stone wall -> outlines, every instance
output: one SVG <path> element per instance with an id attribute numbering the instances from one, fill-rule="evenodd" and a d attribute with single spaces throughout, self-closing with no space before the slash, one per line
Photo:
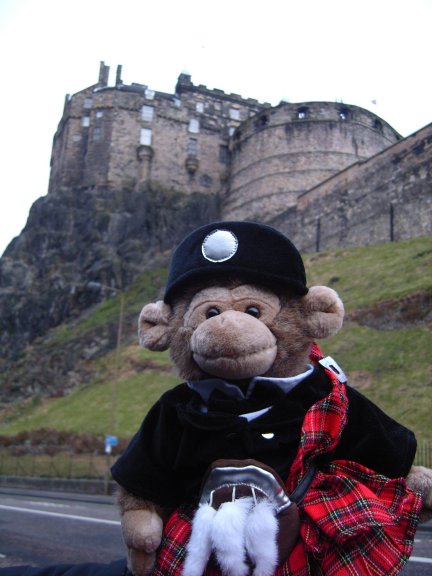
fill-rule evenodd
<path id="1" fill-rule="evenodd" d="M 108 186 L 119 189 L 130 189 L 152 180 L 185 193 L 200 192 L 214 194 L 224 189 L 227 181 L 230 161 L 229 141 L 234 130 L 243 122 L 269 105 L 218 90 L 210 90 L 203 86 L 194 86 L 189 75 L 181 74 L 174 95 L 155 91 L 142 84 L 123 85 L 118 70 L 116 86 L 111 87 L 106 85 L 106 74 L 101 73 L 99 83 L 66 98 L 64 113 L 54 138 L 49 193 L 56 193 L 67 187 Z"/>
<path id="2" fill-rule="evenodd" d="M 231 175 L 229 192 L 224 200 L 223 215 L 228 219 L 269 219 L 279 212 L 295 205 L 299 195 L 329 178 L 351 164 L 371 157 L 399 140 L 400 136 L 387 124 L 372 113 L 357 107 L 335 103 L 311 102 L 300 104 L 283 104 L 261 113 L 241 125 L 234 135 Z"/>
<path id="3" fill-rule="evenodd" d="M 370 159 L 353 165 L 332 178 L 300 196 L 295 207 L 272 219 L 272 223 L 291 238 L 302 251 L 313 251 L 342 246 L 365 245 L 405 239 L 432 234 L 432 123 L 423 129 L 404 139 Z"/>

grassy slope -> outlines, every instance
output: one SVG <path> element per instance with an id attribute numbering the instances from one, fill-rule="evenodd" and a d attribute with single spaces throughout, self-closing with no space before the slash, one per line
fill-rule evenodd
<path id="1" fill-rule="evenodd" d="M 430 425 L 430 412 L 432 405 L 432 371 L 429 352 L 432 348 L 432 333 L 429 326 L 422 325 L 391 330 L 378 330 L 348 322 L 338 335 L 322 344 L 325 352 L 334 356 L 354 382 L 365 383 L 361 391 L 392 416 L 413 429 L 419 437 L 432 440 L 432 429 Z M 379 309 L 380 303 L 399 299 L 411 294 L 432 291 L 432 237 L 403 242 L 351 249 L 341 249 L 312 256 L 306 259 L 308 271 L 309 284 L 326 284 L 336 289 L 344 301 L 347 313 L 374 305 Z"/>
<path id="2" fill-rule="evenodd" d="M 0 421 L 0 434 L 14 434 L 22 430 L 45 427 L 74 431 L 85 431 L 98 434 L 115 433 L 126 438 L 136 430 L 143 416 L 162 391 L 179 381 L 169 370 L 169 361 L 166 354 L 152 354 L 140 349 L 134 342 L 122 347 L 120 371 L 115 371 L 115 352 L 97 361 L 97 377 L 92 384 L 82 387 L 65 398 L 44 400 L 17 407 Z M 361 390 L 392 416 L 414 429 L 419 437 L 432 440 L 429 411 L 432 404 L 432 371 L 430 365 L 430 351 L 432 347 L 432 333 L 425 325 L 386 331 L 374 329 L 347 322 L 339 335 L 321 344 L 324 352 L 332 354 L 354 381 L 366 383 Z M 409 294 L 432 290 L 432 238 L 423 238 L 410 241 L 362 248 L 344 249 L 322 253 L 305 258 L 310 285 L 317 284 L 330 285 L 336 289 L 344 301 L 348 313 L 385 301 L 396 300 Z M 75 327 L 73 331 L 85 332 L 86 327 L 102 322 L 104 317 L 118 314 L 118 301 L 113 299 L 99 307 L 94 316 L 89 316 Z M 127 293 L 125 298 L 127 310 L 138 308 L 137 302 L 142 295 L 144 304 L 149 280 L 147 274 Z M 68 330 L 64 328 L 58 331 L 58 338 L 66 338 Z M 159 272 L 151 278 L 152 287 L 163 274 Z"/>
<path id="3" fill-rule="evenodd" d="M 356 248 L 335 250 L 324 252 L 305 258 L 307 268 L 309 285 L 320 284 L 331 286 L 339 292 L 348 312 L 365 306 L 369 306 L 386 300 L 397 299 L 407 295 L 421 291 L 432 290 L 432 237 L 425 237 L 408 241 Z"/>

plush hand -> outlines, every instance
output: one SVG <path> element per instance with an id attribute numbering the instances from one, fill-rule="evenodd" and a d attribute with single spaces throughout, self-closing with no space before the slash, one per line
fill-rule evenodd
<path id="1" fill-rule="evenodd" d="M 414 491 L 422 493 L 423 499 L 423 506 L 420 515 L 420 522 L 426 522 L 432 518 L 432 470 L 422 466 L 412 466 L 410 471 L 406 479 L 407 486 Z"/>
<path id="2" fill-rule="evenodd" d="M 201 576 L 213 552 L 224 575 L 237 576 L 246 576 L 253 566 L 253 575 L 271 576 L 278 565 L 282 564 L 288 556 L 296 540 L 300 522 L 296 505 L 290 501 L 285 491 L 283 483 L 279 477 L 270 467 L 253 460 L 219 460 L 212 465 L 203 485 L 200 504 L 193 521 L 191 537 L 187 549 L 184 571 L 188 576 Z"/>
<path id="3" fill-rule="evenodd" d="M 125 512 L 122 517 L 122 531 L 124 540 L 128 550 L 128 567 L 134 576 L 148 576 L 151 572 L 155 561 L 156 551 L 160 544 L 162 538 L 163 522 L 161 518 L 155 511 L 151 510 L 142 509 L 140 510 L 129 510 Z"/>

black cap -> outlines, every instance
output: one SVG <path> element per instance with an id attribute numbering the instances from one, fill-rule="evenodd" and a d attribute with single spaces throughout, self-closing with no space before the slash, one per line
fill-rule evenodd
<path id="1" fill-rule="evenodd" d="M 195 230 L 180 243 L 173 255 L 164 298 L 165 302 L 170 303 L 178 290 L 185 287 L 192 280 L 226 276 L 235 276 L 250 281 L 271 286 L 275 289 L 288 288 L 300 295 L 305 295 L 308 291 L 304 266 L 300 253 L 289 239 L 272 227 L 254 222 L 236 221 L 232 222 L 218 222 L 209 224 Z"/>

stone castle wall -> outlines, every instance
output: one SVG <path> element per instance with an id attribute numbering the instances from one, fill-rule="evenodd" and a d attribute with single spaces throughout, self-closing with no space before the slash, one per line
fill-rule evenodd
<path id="1" fill-rule="evenodd" d="M 311 252 L 334 247 L 364 245 L 407 239 L 414 237 L 432 234 L 432 123 L 409 137 L 402 140 L 368 160 L 354 164 L 337 175 L 300 196 L 295 207 L 282 213 L 272 220 L 273 224 L 293 239 L 302 251 Z"/>
<path id="2" fill-rule="evenodd" d="M 314 102 L 294 104 L 284 102 L 275 107 L 218 90 L 194 85 L 189 75 L 180 74 L 174 95 L 155 91 L 142 84 L 123 85 L 119 66 L 115 86 L 108 86 L 108 67 L 101 63 L 99 82 L 66 99 L 64 113 L 54 138 L 49 194 L 59 194 L 65 189 L 108 187 L 117 190 L 144 190 L 146 183 L 188 194 L 197 193 L 218 199 L 221 219 L 251 219 L 271 223 L 292 237 L 304 251 L 334 246 L 364 244 L 431 233 L 430 142 L 430 126 L 404 139 L 381 118 L 361 108 L 340 103 Z"/>
<path id="3" fill-rule="evenodd" d="M 174 95 L 156 92 L 141 84 L 123 85 L 118 70 L 116 86 L 107 86 L 106 66 L 102 63 L 99 83 L 67 98 L 63 115 L 54 139 L 51 164 L 50 193 L 69 187 L 91 187 L 105 186 L 130 189 L 144 182 L 155 181 L 168 188 L 174 188 L 183 192 L 219 193 L 226 185 L 230 160 L 229 140 L 233 132 L 241 123 L 267 106 L 252 99 L 243 99 L 239 95 L 227 94 L 220 90 L 209 90 L 203 86 L 193 86 L 189 75 L 181 74 Z"/>
<path id="4" fill-rule="evenodd" d="M 399 140 L 400 136 L 386 123 L 373 114 L 358 107 L 335 103 L 314 102 L 299 104 L 282 104 L 275 108 L 265 111 L 243 123 L 234 133 L 231 174 L 229 192 L 224 202 L 223 212 L 226 217 L 236 219 L 253 218 L 269 218 L 295 204 L 299 195 L 334 175 L 355 162 L 369 158 Z"/>

